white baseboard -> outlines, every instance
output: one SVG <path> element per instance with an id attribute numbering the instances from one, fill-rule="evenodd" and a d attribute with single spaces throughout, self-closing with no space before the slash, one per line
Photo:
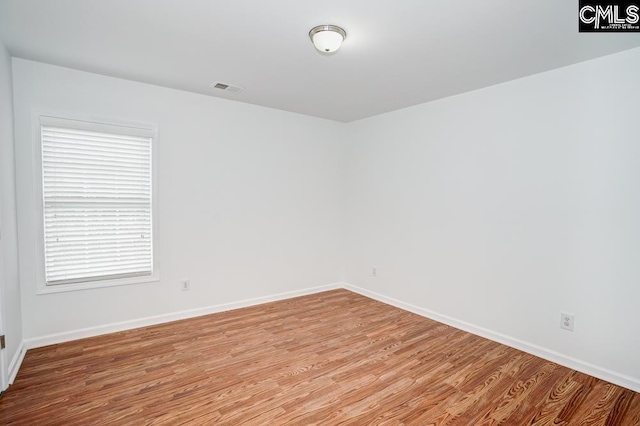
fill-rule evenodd
<path id="1" fill-rule="evenodd" d="M 19 346 L 14 356 L 9 365 L 8 374 L 8 383 L 9 385 L 13 384 L 26 353 L 26 349 L 24 341 L 22 341 Z"/>
<path id="2" fill-rule="evenodd" d="M 423 308 L 347 283 L 339 283 L 343 288 L 393 306 L 471 333 L 556 363 L 569 368 L 607 381 L 632 390 L 640 393 L 640 379 L 600 367 L 540 346 L 533 344 L 481 327 Z"/>
<path id="3" fill-rule="evenodd" d="M 326 291 L 343 287 L 340 282 L 332 284 L 314 287 L 239 301 L 171 313 L 125 321 L 53 334 L 27 339 L 24 342 L 26 349 L 30 349 L 90 337 L 148 326 L 196 317 L 275 301 Z"/>

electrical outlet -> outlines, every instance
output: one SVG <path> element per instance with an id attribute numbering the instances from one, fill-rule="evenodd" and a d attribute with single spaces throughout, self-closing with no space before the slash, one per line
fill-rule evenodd
<path id="1" fill-rule="evenodd" d="M 561 322 L 560 327 L 569 331 L 573 331 L 574 329 L 574 325 L 575 319 L 574 315 L 569 314 L 565 313 L 561 313 Z"/>
<path id="2" fill-rule="evenodd" d="M 379 269 L 375 266 L 373 266 L 371 271 L 371 275 L 374 277 L 377 277 L 377 269 Z"/>
<path id="3" fill-rule="evenodd" d="M 190 289 L 190 281 L 187 279 L 181 281 L 181 290 L 184 291 L 189 291 Z"/>

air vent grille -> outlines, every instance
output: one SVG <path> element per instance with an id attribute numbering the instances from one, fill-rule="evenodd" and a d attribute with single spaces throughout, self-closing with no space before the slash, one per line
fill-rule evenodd
<path id="1" fill-rule="evenodd" d="M 236 94 L 242 92 L 244 89 L 244 87 L 239 86 L 221 82 L 220 81 L 216 81 L 211 84 L 210 87 L 214 89 L 223 91 Z"/>

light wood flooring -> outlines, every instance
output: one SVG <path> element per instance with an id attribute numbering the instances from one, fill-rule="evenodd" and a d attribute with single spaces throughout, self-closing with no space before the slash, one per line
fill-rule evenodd
<path id="1" fill-rule="evenodd" d="M 217 314 L 29 350 L 16 380 L 0 401 L 0 424 L 41 425 L 141 425 L 145 424 L 236 425 L 382 424 L 397 425 L 640 425 L 640 394 L 625 389 L 519 351 L 344 290 L 336 290 Z"/>

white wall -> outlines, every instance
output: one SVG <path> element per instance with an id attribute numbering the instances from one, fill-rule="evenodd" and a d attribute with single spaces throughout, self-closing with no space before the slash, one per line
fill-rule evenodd
<path id="1" fill-rule="evenodd" d="M 343 256 L 339 249 L 343 232 L 344 156 L 341 124 L 300 115 L 67 69 L 14 58 L 16 154 L 23 310 L 25 340 L 40 342 L 46 336 L 91 327 L 266 296 L 334 283 L 341 280 Z M 36 216 L 34 212 L 31 114 L 33 109 L 88 114 L 105 119 L 158 124 L 159 128 L 159 193 L 160 282 L 53 294 L 37 295 L 34 262 Z M 191 278 L 191 291 L 179 291 L 179 279 Z"/>
<path id="2" fill-rule="evenodd" d="M 363 289 L 410 304 L 422 311 L 532 350 L 640 390 L 640 308 L 640 149 L 637 132 L 640 49 L 634 50 L 346 125 L 278 111 L 21 60 L 14 58 L 15 129 L 24 337 L 32 342 L 59 333 L 340 282 L 345 265 L 347 281 Z M 35 250 L 30 112 L 35 109 L 96 115 L 101 118 L 159 124 L 161 282 L 37 296 L 33 260 Z M 574 333 L 559 329 L 560 310 L 577 315 Z M 180 293 L 177 281 L 191 277 L 192 291 Z M 378 267 L 378 278 L 370 277 L 371 266 Z"/>
<path id="3" fill-rule="evenodd" d="M 15 182 L 13 131 L 12 86 L 12 80 L 11 57 L 0 40 L 0 227 L 2 234 L 0 241 L 0 280 L 3 315 L 3 328 L 6 338 L 6 356 L 10 367 L 16 367 L 21 354 L 22 334 L 22 320 L 18 266 L 18 252 Z"/>
<path id="4" fill-rule="evenodd" d="M 611 373 L 629 386 L 640 390 L 640 135 L 638 125 L 640 114 L 640 48 L 581 64 L 356 122 L 349 126 L 350 152 L 347 282 L 489 332 L 496 337 L 501 334 L 586 369 L 593 364 L 602 376 Z M 559 329 L 561 311 L 575 314 L 575 332 Z M 371 277 L 371 266 L 378 266 L 378 278 Z"/>

